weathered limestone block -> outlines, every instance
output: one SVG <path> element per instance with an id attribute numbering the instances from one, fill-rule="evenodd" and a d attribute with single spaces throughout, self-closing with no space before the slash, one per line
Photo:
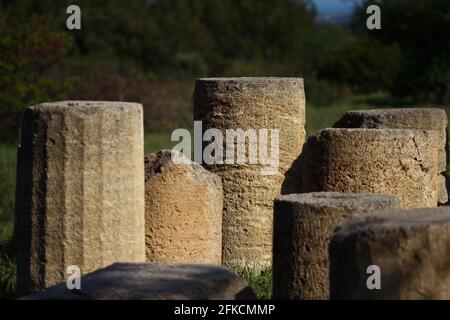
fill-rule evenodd
<path id="1" fill-rule="evenodd" d="M 81 277 L 81 290 L 68 290 L 65 282 L 33 295 L 26 296 L 21 299 L 27 300 L 203 300 L 207 299 L 214 300 L 254 300 L 256 297 L 246 281 L 223 267 L 210 265 L 162 264 L 149 263 L 145 264 L 116 263 L 106 268 L 94 272 Z"/>
<path id="2" fill-rule="evenodd" d="M 390 300 L 405 299 L 450 299 L 450 259 L 449 255 L 450 233 L 450 208 L 445 206 L 440 208 L 402 209 L 387 209 L 368 217 L 360 217 L 348 220 L 338 227 L 330 243 L 330 286 L 332 299 L 386 299 Z M 379 289 L 368 290 L 368 286 L 377 286 L 377 275 L 379 275 Z M 378 266 L 380 270 L 367 272 L 368 267 L 374 265 Z"/>
<path id="3" fill-rule="evenodd" d="M 436 207 L 438 202 L 437 196 L 438 170 L 437 133 L 433 130 L 381 129 L 351 129 L 329 128 L 320 131 L 310 137 L 305 145 L 301 158 L 303 184 L 301 188 L 302 192 L 328 191 L 384 194 L 395 195 L 399 197 L 401 207 Z"/>
<path id="4" fill-rule="evenodd" d="M 430 130 L 437 130 L 439 135 L 438 139 L 439 157 L 439 182 L 438 191 L 440 204 L 444 204 L 448 202 L 448 196 L 445 184 L 445 177 L 448 160 L 448 156 L 446 152 L 447 148 L 447 132 L 448 118 L 445 110 L 436 108 L 399 108 L 395 109 L 356 110 L 346 112 L 341 119 L 336 122 L 334 128 L 361 128 L 394 129 L 407 129 Z"/>
<path id="5" fill-rule="evenodd" d="M 275 199 L 274 215 L 273 280 L 273 295 L 275 299 L 329 299 L 329 254 L 328 249 L 329 241 L 336 226 L 347 218 L 357 215 L 363 215 L 375 210 L 393 207 L 399 207 L 399 199 L 393 196 L 347 193 L 322 192 L 316 193 L 295 194 L 280 196 Z"/>
<path id="6" fill-rule="evenodd" d="M 64 280 L 68 265 L 78 265 L 84 274 L 118 261 L 129 262 L 145 262 L 144 215 L 143 115 L 142 105 L 133 103 L 111 102 L 66 101 L 64 102 L 46 103 L 28 108 L 23 117 L 21 142 L 18 152 L 18 167 L 16 197 L 16 218 L 15 237 L 18 243 L 17 268 L 17 285 L 20 294 L 49 287 Z"/>
<path id="7" fill-rule="evenodd" d="M 446 171 L 447 161 L 446 149 L 447 147 L 447 130 L 448 118 L 445 110 L 436 108 L 399 108 L 395 109 L 356 110 L 346 112 L 334 125 L 335 128 L 362 128 L 385 129 L 405 129 L 428 130 L 437 130 L 439 134 L 438 149 L 439 147 L 439 171 Z"/>
<path id="8" fill-rule="evenodd" d="M 185 164 L 175 164 L 172 160 L 170 150 L 163 150 L 145 157 L 145 208 L 146 261 L 150 262 L 173 263 L 198 263 L 221 264 L 222 246 L 222 221 L 223 193 L 220 177 L 206 170 L 199 164 L 192 162 Z"/>
<path id="9" fill-rule="evenodd" d="M 265 145 L 269 154 L 273 145 L 271 139 L 276 129 L 279 133 L 279 143 L 278 154 L 279 164 L 277 172 L 272 175 L 263 174 L 261 169 L 268 166 L 262 163 L 250 164 L 248 160 L 245 164 L 220 164 L 207 165 L 206 168 L 221 176 L 224 190 L 223 235 L 223 264 L 232 267 L 248 267 L 258 271 L 271 265 L 272 254 L 273 200 L 279 193 L 289 193 L 297 176 L 286 173 L 301 152 L 305 137 L 305 100 L 303 80 L 299 78 L 217 78 L 215 79 L 201 79 L 197 80 L 194 98 L 194 120 L 202 121 L 203 131 L 212 128 L 218 128 L 225 138 L 227 129 L 241 129 L 245 131 L 252 129 L 261 134 L 264 128 L 268 130 L 268 141 Z M 256 143 L 249 143 L 250 139 L 245 139 L 246 157 L 249 153 L 249 145 L 256 147 Z M 258 139 L 259 156 L 262 154 L 261 139 Z M 226 144 L 224 154 L 232 150 Z"/>

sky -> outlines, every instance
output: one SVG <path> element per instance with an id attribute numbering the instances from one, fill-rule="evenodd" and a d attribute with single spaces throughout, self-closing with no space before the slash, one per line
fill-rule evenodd
<path id="1" fill-rule="evenodd" d="M 353 1 L 345 0 L 314 0 L 315 3 L 319 14 L 327 14 L 332 13 L 336 14 L 345 13 L 351 13 L 353 8 Z"/>

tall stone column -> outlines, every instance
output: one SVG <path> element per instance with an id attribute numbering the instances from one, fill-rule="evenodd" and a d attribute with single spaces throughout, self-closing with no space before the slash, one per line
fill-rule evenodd
<path id="1" fill-rule="evenodd" d="M 438 155 L 437 130 L 418 130 L 402 129 L 328 128 L 311 135 L 304 147 L 301 159 L 302 192 L 332 191 L 339 192 L 370 193 L 394 195 L 400 197 L 400 205 L 405 208 L 436 207 L 438 203 Z"/>
<path id="2" fill-rule="evenodd" d="M 330 243 L 330 293 L 332 299 L 344 300 L 348 299 L 401 300 L 427 300 L 450 299 L 450 259 L 449 254 L 450 232 L 450 208 L 445 206 L 440 208 L 398 209 L 386 209 L 382 211 L 378 211 L 371 216 L 352 218 L 343 223 L 334 234 Z"/>
<path id="3" fill-rule="evenodd" d="M 280 196 L 275 199 L 274 216 L 273 298 L 278 299 L 310 300 L 315 299 L 325 300 L 329 298 L 329 253 L 328 246 L 334 230 L 339 223 L 352 216 L 366 215 L 375 210 L 394 207 L 399 207 L 399 199 L 393 196 L 350 193 L 320 192 L 316 193 L 294 194 Z"/>
<path id="4" fill-rule="evenodd" d="M 16 196 L 16 238 L 18 243 L 17 272 L 18 294 L 45 288 L 65 280 L 68 266 L 77 265 L 83 274 L 109 265 L 115 262 L 145 262 L 144 223 L 144 173 L 143 150 L 143 114 L 142 105 L 133 103 L 111 102 L 68 101 L 42 104 L 27 108 L 22 121 L 22 133 L 18 159 L 18 174 Z"/>
<path id="5" fill-rule="evenodd" d="M 438 134 L 439 170 L 437 192 L 438 190 L 438 200 L 439 204 L 446 204 L 448 201 L 448 193 L 445 181 L 449 179 L 446 172 L 448 163 L 447 146 L 448 141 L 447 132 L 448 118 L 445 110 L 436 108 L 397 108 L 395 109 L 354 110 L 346 112 L 334 125 L 335 128 L 361 128 L 384 129 L 405 129 L 428 130 L 436 130 Z"/>
<path id="6" fill-rule="evenodd" d="M 229 153 L 234 153 L 234 163 L 216 163 L 204 166 L 222 178 L 224 195 L 223 230 L 223 263 L 230 267 L 246 267 L 260 270 L 271 265 L 272 250 L 273 200 L 279 193 L 287 193 L 291 191 L 295 175 L 287 173 L 301 152 L 305 137 L 305 100 L 303 80 L 298 78 L 212 78 L 197 80 L 194 99 L 194 119 L 202 122 L 203 132 L 213 128 L 219 129 L 223 137 L 223 158 Z M 261 161 L 249 161 L 253 152 L 253 159 L 266 153 L 270 154 L 273 146 L 275 151 L 271 155 L 279 161 L 274 173 L 268 174 L 263 170 L 269 166 Z M 245 153 L 247 161 L 238 162 L 236 154 L 239 138 L 234 139 L 231 130 L 245 139 Z M 272 140 L 278 133 L 279 141 Z M 253 151 L 248 151 L 251 145 Z"/>

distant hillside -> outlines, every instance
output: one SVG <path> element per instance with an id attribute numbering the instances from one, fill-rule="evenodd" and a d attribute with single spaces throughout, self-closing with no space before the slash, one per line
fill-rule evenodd
<path id="1" fill-rule="evenodd" d="M 317 12 L 316 25 L 342 25 L 347 26 L 350 22 L 352 13 L 354 9 L 354 1 L 338 0 L 315 0 L 314 2 Z"/>
<path id="2" fill-rule="evenodd" d="M 339 12 L 337 13 L 330 13 L 318 14 L 318 15 L 315 22 L 317 26 L 338 25 L 347 26 L 350 24 L 351 20 L 352 12 Z"/>

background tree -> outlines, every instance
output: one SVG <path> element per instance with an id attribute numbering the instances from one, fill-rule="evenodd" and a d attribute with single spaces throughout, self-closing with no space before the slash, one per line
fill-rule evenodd
<path id="1" fill-rule="evenodd" d="M 16 16 L 12 16 L 2 13 L 0 17 L 0 123 L 2 127 L 1 135 L 7 138 L 16 137 L 19 120 L 22 112 L 26 106 L 52 99 L 61 95 L 63 91 L 68 90 L 67 83 L 61 83 L 48 76 L 49 71 L 55 66 L 66 53 L 70 44 L 68 39 L 64 34 L 50 31 L 46 19 L 36 16 L 25 20 Z"/>
<path id="2" fill-rule="evenodd" d="M 395 45 L 401 48 L 402 56 L 398 70 L 391 87 L 392 93 L 400 97 L 410 98 L 419 102 L 430 102 L 441 103 L 450 101 L 450 65 L 449 61 L 450 47 L 450 1 L 444 0 L 398 0 L 394 1 L 384 0 L 366 0 L 355 10 L 353 27 L 356 33 L 366 35 L 372 40 L 376 40 L 387 46 Z M 365 9 L 369 4 L 379 4 L 382 14 L 382 30 L 370 31 L 363 27 L 366 18 Z"/>

